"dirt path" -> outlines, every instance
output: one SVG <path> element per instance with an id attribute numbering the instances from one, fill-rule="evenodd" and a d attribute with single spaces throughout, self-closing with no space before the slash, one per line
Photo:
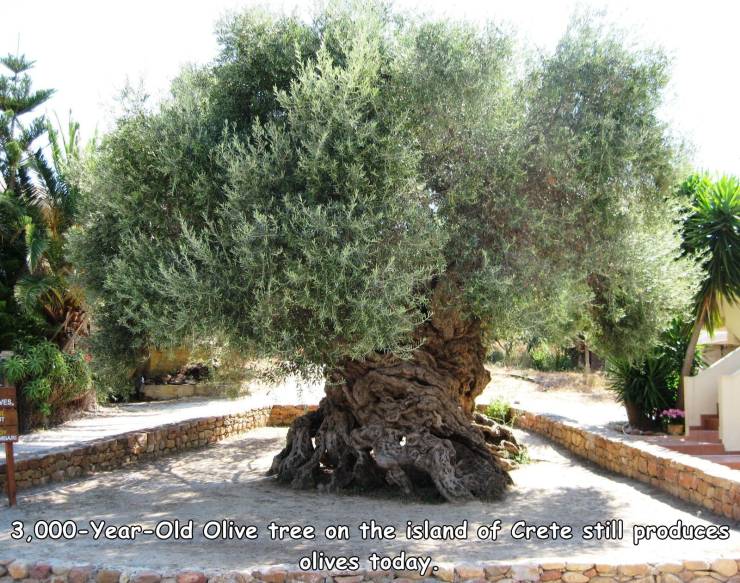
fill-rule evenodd
<path id="1" fill-rule="evenodd" d="M 357 555 L 363 560 L 373 551 L 392 556 L 402 550 L 415 555 L 429 555 L 437 562 L 526 561 L 536 557 L 575 561 L 592 557 L 602 562 L 656 561 L 736 555 L 740 552 L 740 532 L 736 523 L 728 541 L 648 541 L 633 547 L 631 537 L 633 524 L 719 524 L 723 522 L 658 491 L 583 464 L 567 453 L 534 435 L 518 432 L 520 438 L 530 445 L 533 462 L 512 473 L 517 485 L 504 502 L 455 505 L 291 491 L 263 476 L 272 458 L 283 444 L 285 429 L 264 428 L 204 449 L 127 470 L 121 470 L 74 482 L 20 493 L 18 508 L 0 510 L 0 544 L 8 555 L 117 566 L 169 569 L 190 567 L 240 569 L 282 562 L 294 569 L 298 559 L 316 549 L 331 555 Z M 574 540 L 516 540 L 504 533 L 496 542 L 474 540 L 464 541 L 407 541 L 402 535 L 395 541 L 362 541 L 355 526 L 370 519 L 404 528 L 407 520 L 419 523 L 428 518 L 433 524 L 458 524 L 467 519 L 474 527 L 500 519 L 506 534 L 517 520 L 540 525 L 555 522 L 574 527 Z M 89 535 L 69 541 L 27 543 L 10 539 L 10 523 L 22 519 L 27 529 L 37 520 L 75 520 L 81 528 L 90 518 L 117 525 L 136 523 L 151 527 L 160 520 L 196 521 L 194 541 L 160 541 L 150 536 L 131 541 L 93 541 Z M 273 520 L 280 524 L 315 525 L 320 533 L 330 522 L 351 525 L 351 541 L 327 541 L 320 535 L 316 541 L 270 541 L 264 527 Z M 209 520 L 232 519 L 238 523 L 257 525 L 263 534 L 257 541 L 206 541 L 198 531 Z M 580 536 L 582 525 L 620 518 L 626 527 L 624 540 L 582 542 Z"/>
<path id="2" fill-rule="evenodd" d="M 589 382 L 585 382 L 583 373 L 541 373 L 494 367 L 490 367 L 491 383 L 475 402 L 485 404 L 501 398 L 516 407 L 535 413 L 547 414 L 588 427 L 603 427 L 610 423 L 627 421 L 624 407 L 615 401 L 613 394 L 603 387 L 603 380 L 594 374 Z"/>

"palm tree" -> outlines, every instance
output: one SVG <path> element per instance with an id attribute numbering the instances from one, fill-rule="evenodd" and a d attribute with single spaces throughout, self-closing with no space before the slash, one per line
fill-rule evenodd
<path id="1" fill-rule="evenodd" d="M 15 288 L 15 298 L 21 306 L 43 319 L 48 329 L 50 339 L 58 344 L 62 350 L 69 352 L 74 350 L 77 339 L 89 333 L 89 320 L 83 306 L 83 295 L 81 289 L 71 283 L 73 267 L 66 257 L 66 233 L 74 223 L 80 193 L 72 174 L 80 159 L 79 126 L 70 116 L 66 132 L 58 131 L 49 123 L 46 128 L 50 143 L 51 165 L 40 149 L 35 152 L 28 163 L 37 179 L 32 192 L 31 199 L 37 220 L 26 219 L 24 227 L 27 271 L 18 281 Z"/>
<path id="2" fill-rule="evenodd" d="M 678 395 L 678 407 L 684 408 L 684 377 L 690 375 L 699 336 L 704 326 L 711 334 L 721 322 L 720 304 L 723 299 L 730 304 L 740 300 L 740 181 L 735 177 L 723 177 L 714 183 L 705 176 L 695 175 L 686 180 L 681 188 L 682 193 L 692 196 L 690 211 L 683 227 L 683 248 L 685 254 L 696 257 L 702 266 L 704 277 L 696 297 L 693 329 L 683 362 Z"/>

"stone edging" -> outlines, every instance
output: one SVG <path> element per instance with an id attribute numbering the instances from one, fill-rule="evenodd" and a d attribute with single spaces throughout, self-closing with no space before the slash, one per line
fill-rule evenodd
<path id="1" fill-rule="evenodd" d="M 740 583 L 740 559 L 720 559 L 713 561 L 681 561 L 666 563 L 611 564 L 556 562 L 533 564 L 450 565 L 442 566 L 424 581 L 440 581 L 448 583 L 513 583 L 517 582 L 588 583 Z M 0 560 L 0 580 L 4 583 L 136 583 L 357 583 L 365 581 L 376 583 L 411 583 L 422 578 L 418 573 L 405 571 L 361 571 L 327 572 L 298 571 L 280 566 L 248 571 L 215 572 L 187 570 L 172 572 L 116 569 L 89 565 L 71 566 L 46 562 L 31 563 L 19 560 Z"/>
<path id="2" fill-rule="evenodd" d="M 15 463 L 17 488 L 21 490 L 51 482 L 59 482 L 117 468 L 186 450 L 202 447 L 221 440 L 268 424 L 272 408 L 266 407 L 230 414 L 193 419 L 125 433 L 34 455 L 19 457 Z M 0 488 L 4 488 L 6 479 L 5 462 L 0 467 Z"/>
<path id="3" fill-rule="evenodd" d="M 616 473 L 647 483 L 683 500 L 700 505 L 717 514 L 740 521 L 740 472 L 696 457 L 680 453 L 628 436 L 623 437 L 604 430 L 585 429 L 577 425 L 550 416 L 512 409 L 513 419 L 517 427 L 538 433 L 564 446 L 575 454 Z"/>

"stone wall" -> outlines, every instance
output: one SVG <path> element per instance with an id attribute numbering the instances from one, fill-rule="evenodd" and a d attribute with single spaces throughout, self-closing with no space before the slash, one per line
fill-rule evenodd
<path id="1" fill-rule="evenodd" d="M 267 425 L 279 427 L 288 426 L 298 417 L 310 411 L 316 411 L 319 407 L 315 405 L 305 406 L 307 405 L 277 405 L 272 407 Z"/>
<path id="2" fill-rule="evenodd" d="M 612 564 L 555 562 L 536 564 L 521 564 L 461 565 L 443 567 L 424 581 L 443 581 L 447 583 L 513 583 L 517 582 L 588 583 L 740 583 L 740 559 L 719 559 L 712 562 L 702 561 L 680 561 L 656 564 Z M 31 563 L 18 560 L 0 560 L 0 583 L 12 583 L 19 581 L 26 583 L 254 583 L 358 583 L 365 581 L 376 583 L 409 583 L 423 578 L 417 573 L 386 571 L 374 572 L 362 571 L 335 573 L 299 571 L 281 567 L 272 567 L 250 571 L 213 572 L 199 571 L 162 572 L 146 570 L 123 570 L 89 565 L 73 566 L 45 562 Z"/>
<path id="3" fill-rule="evenodd" d="M 740 521 L 740 472 L 696 457 L 676 452 L 627 436 L 623 437 L 607 430 L 591 430 L 551 417 L 514 409 L 512 413 L 517 427 L 541 434 L 562 445 L 574 453 L 600 466 L 617 473 L 649 484 L 684 500 L 700 505 L 717 514 Z"/>
<path id="4" fill-rule="evenodd" d="M 102 471 L 106 471 L 169 454 L 204 446 L 267 424 L 271 411 L 270 407 L 232 414 L 195 419 L 159 426 L 155 428 L 125 433 L 108 438 L 80 444 L 41 455 L 27 458 L 20 456 L 16 459 L 16 482 L 19 490 L 52 482 L 58 482 Z M 0 467 L 0 487 L 5 488 L 6 472 L 4 462 Z"/>

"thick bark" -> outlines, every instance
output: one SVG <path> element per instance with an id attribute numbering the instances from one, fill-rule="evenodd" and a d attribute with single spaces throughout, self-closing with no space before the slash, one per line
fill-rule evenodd
<path id="1" fill-rule="evenodd" d="M 421 327 L 417 334 L 424 342 L 408 361 L 383 353 L 361 361 L 349 360 L 329 373 L 319 410 L 300 417 L 291 426 L 285 447 L 274 459 L 270 473 L 296 488 L 367 489 L 392 486 L 407 494 L 432 485 L 446 500 L 499 499 L 512 482 L 506 470 L 511 466 L 506 456 L 519 450 L 509 430 L 474 412 L 474 401 L 491 379 L 484 366 L 485 352 L 478 323 L 463 320 L 455 312 L 443 311 Z"/>

